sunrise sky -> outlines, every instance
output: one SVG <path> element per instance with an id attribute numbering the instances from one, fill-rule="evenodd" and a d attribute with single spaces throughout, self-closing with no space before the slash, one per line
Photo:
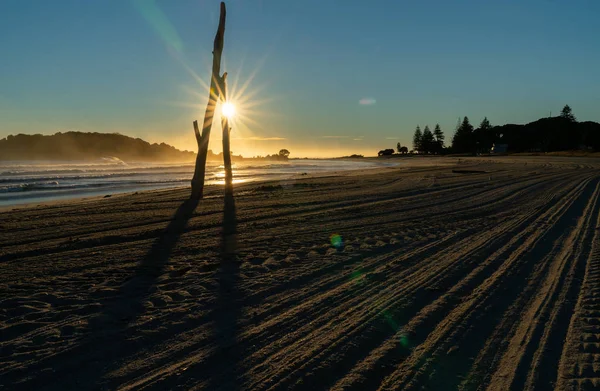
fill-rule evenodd
<path id="1" fill-rule="evenodd" d="M 287 147 L 294 156 L 337 156 L 354 153 L 371 155 L 398 142 L 410 145 L 415 126 L 440 123 L 449 141 L 459 116 L 467 115 L 475 125 L 486 115 L 493 124 L 524 123 L 556 113 L 568 102 L 579 120 L 600 121 L 600 23 L 600 0 L 409 1 L 305 0 L 228 0 L 223 70 L 229 72 L 231 95 L 239 94 L 238 117 L 232 132 L 232 153 L 247 156 L 270 154 Z M 0 0 L 0 138 L 15 133 L 52 133 L 71 130 L 121 133 L 155 142 L 166 142 L 182 149 L 195 149 L 192 121 L 203 117 L 207 96 L 204 84 L 209 80 L 212 44 L 218 20 L 219 1 L 197 0 L 159 1 Z M 220 125 L 214 128 L 210 149 L 221 151 Z"/>

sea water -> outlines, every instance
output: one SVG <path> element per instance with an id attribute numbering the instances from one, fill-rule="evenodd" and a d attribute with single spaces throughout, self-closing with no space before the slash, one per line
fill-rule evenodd
<path id="1" fill-rule="evenodd" d="M 143 190 L 172 188 L 189 186 L 194 170 L 193 163 L 186 164 L 144 163 L 126 163 L 112 157 L 92 162 L 71 162 L 17 161 L 0 162 L 0 206 L 93 196 L 139 191 Z M 307 174 L 323 173 L 347 170 L 374 168 L 388 163 L 374 161 L 326 160 L 305 160 L 290 160 L 285 162 L 257 161 L 238 162 L 233 165 L 234 183 L 275 179 L 291 179 Z M 208 162 L 206 170 L 206 185 L 222 185 L 224 181 L 223 166 L 215 162 Z"/>

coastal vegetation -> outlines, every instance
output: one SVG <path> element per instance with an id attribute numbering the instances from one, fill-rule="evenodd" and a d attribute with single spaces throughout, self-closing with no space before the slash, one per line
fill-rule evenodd
<path id="1" fill-rule="evenodd" d="M 445 146 L 445 134 L 438 123 L 432 132 L 427 124 L 423 130 L 418 124 L 413 134 L 413 146 L 412 153 L 425 154 L 481 154 L 490 153 L 496 145 L 503 145 L 503 149 L 511 153 L 539 152 L 582 151 L 600 152 L 600 123 L 590 121 L 578 122 L 570 106 L 565 104 L 559 116 L 542 118 L 523 125 L 516 124 L 492 125 L 486 116 L 475 129 L 467 116 L 459 120 L 452 137 L 450 145 Z M 402 146 L 397 142 L 398 153 L 405 153 Z M 389 154 L 378 154 L 380 156 Z"/>

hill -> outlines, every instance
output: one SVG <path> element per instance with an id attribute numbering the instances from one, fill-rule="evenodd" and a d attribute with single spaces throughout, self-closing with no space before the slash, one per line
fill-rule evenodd
<path id="1" fill-rule="evenodd" d="M 542 118 L 538 120 L 524 125 L 508 124 L 491 128 L 493 140 L 497 143 L 508 144 L 508 152 L 529 152 L 534 151 L 547 152 L 577 150 L 589 150 L 600 151 L 600 124 L 592 121 L 580 122 L 571 121 L 561 117 L 552 117 L 550 118 Z"/>
<path id="2" fill-rule="evenodd" d="M 181 151 L 165 143 L 153 144 L 138 138 L 134 138 L 115 133 L 110 134 L 102 133 L 68 132 L 63 133 L 59 132 L 53 135 L 10 135 L 6 138 L 0 140 L 0 160 L 95 160 L 106 157 L 115 157 L 125 161 L 150 162 L 165 161 L 188 162 L 194 161 L 196 153 L 188 151 Z"/>

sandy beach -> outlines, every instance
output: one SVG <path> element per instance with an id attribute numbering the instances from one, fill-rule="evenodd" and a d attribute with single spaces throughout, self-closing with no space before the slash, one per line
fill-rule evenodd
<path id="1" fill-rule="evenodd" d="M 198 203 L 188 201 L 189 189 L 150 191 L 88 200 L 4 208 L 0 214 L 0 389 L 23 390 L 153 389 L 254 390 L 322 389 L 349 390 L 393 389 L 412 390 L 588 390 L 600 388 L 600 161 L 592 158 L 500 157 L 412 159 L 412 164 L 279 181 L 241 184 L 225 197 L 222 187 L 211 187 L 206 198 Z"/>

